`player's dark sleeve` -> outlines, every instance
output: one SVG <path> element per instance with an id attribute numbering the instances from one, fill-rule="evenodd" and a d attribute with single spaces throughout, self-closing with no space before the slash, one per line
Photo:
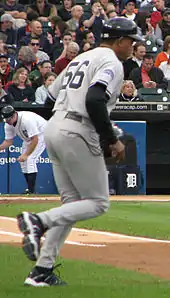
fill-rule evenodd
<path id="1" fill-rule="evenodd" d="M 54 106 L 55 102 L 56 101 L 54 97 L 51 96 L 53 95 L 48 94 L 45 102 L 44 105 L 45 108 L 52 110 Z"/>
<path id="2" fill-rule="evenodd" d="M 98 83 L 93 86 L 89 88 L 86 97 L 86 108 L 90 118 L 96 130 L 100 137 L 101 141 L 106 141 L 108 145 L 109 144 L 113 144 L 117 142 L 117 138 L 112 127 L 106 105 L 109 98 L 106 94 L 106 86 L 99 83 Z"/>

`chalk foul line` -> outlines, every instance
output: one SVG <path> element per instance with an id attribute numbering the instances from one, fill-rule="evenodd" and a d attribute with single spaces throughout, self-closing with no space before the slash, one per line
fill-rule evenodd
<path id="1" fill-rule="evenodd" d="M 125 235 L 124 234 L 114 233 L 109 232 L 92 230 L 76 228 L 73 228 L 72 230 L 80 233 L 95 234 L 106 236 L 114 238 L 126 239 L 133 240 L 138 240 L 144 242 L 151 242 L 162 243 L 166 243 L 170 244 L 170 240 L 163 240 L 151 238 L 142 237 Z M 103 244 L 94 244 L 70 241 L 65 241 L 65 243 L 73 245 L 85 246 L 100 247 L 104 247 L 107 245 Z M 15 237 L 22 237 L 22 234 L 19 234 L 10 232 L 0 231 L 0 234 L 7 235 L 15 236 L 14 234 L 18 235 Z M 7 220 L 11 221 L 16 222 L 16 220 L 15 218 L 0 216 L 0 220 Z"/>
<path id="2" fill-rule="evenodd" d="M 94 247 L 104 247 L 107 245 L 103 244 L 97 244 L 83 243 L 72 241 L 67 241 L 66 239 L 65 243 L 71 245 L 83 246 Z M 11 232 L 1 231 L 0 230 L 0 235 L 10 236 L 15 237 L 23 238 L 23 235 L 21 234 Z M 42 240 L 45 240 L 44 236 L 43 238 L 42 236 Z"/>

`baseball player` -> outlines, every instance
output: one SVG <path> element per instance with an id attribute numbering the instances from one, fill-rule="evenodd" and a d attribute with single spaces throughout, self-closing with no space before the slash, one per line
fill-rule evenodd
<path id="1" fill-rule="evenodd" d="M 0 146 L 0 150 L 4 150 L 13 144 L 14 137 L 17 135 L 23 140 L 22 149 L 22 153 L 17 159 L 20 163 L 21 169 L 25 177 L 28 187 L 25 191 L 25 194 L 30 194 L 35 192 L 35 187 L 37 171 L 37 165 L 36 163 L 38 158 L 45 149 L 44 134 L 43 134 L 47 121 L 43 118 L 35 113 L 27 111 L 23 111 L 17 112 L 11 105 L 7 105 L 2 108 L 1 113 L 1 117 L 5 123 L 4 127 L 5 133 L 5 139 Z"/>
<path id="2" fill-rule="evenodd" d="M 53 271 L 55 261 L 64 242 L 71 230 L 73 225 L 78 221 L 96 217 L 108 211 L 109 205 L 108 177 L 102 151 L 100 145 L 100 139 L 106 142 L 112 155 L 116 157 L 118 161 L 124 158 L 124 146 L 117 138 L 111 124 L 108 111 L 115 103 L 123 81 L 123 69 L 121 61 L 127 58 L 131 52 L 133 41 L 140 39 L 137 34 L 137 28 L 135 23 L 125 18 L 114 18 L 105 23 L 103 28 L 101 45 L 97 48 L 81 54 L 75 58 L 57 78 L 50 87 L 50 94 L 56 100 L 53 111 L 55 113 L 49 121 L 45 130 L 45 139 L 49 156 L 52 162 L 55 181 L 61 196 L 62 206 L 36 214 L 25 212 L 18 215 L 17 218 L 19 229 L 24 233 L 23 249 L 29 259 L 37 261 L 35 266 L 25 281 L 25 284 L 37 287 L 65 284 Z M 46 238 L 40 249 L 40 239 L 46 230 Z"/>

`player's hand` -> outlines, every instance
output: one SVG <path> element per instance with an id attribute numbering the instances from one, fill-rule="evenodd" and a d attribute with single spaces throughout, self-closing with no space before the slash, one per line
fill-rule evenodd
<path id="1" fill-rule="evenodd" d="M 123 143 L 119 140 L 114 144 L 109 145 L 111 152 L 112 157 L 115 157 L 117 162 L 119 162 L 125 158 L 125 147 Z"/>
<path id="2" fill-rule="evenodd" d="M 27 161 L 25 160 L 29 157 L 25 154 L 23 154 L 19 156 L 17 160 L 17 161 L 22 162 Z"/>

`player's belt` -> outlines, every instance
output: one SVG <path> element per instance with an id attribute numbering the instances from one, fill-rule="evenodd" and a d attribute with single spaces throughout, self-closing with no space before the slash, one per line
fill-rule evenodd
<path id="1" fill-rule="evenodd" d="M 83 117 L 75 112 L 68 112 L 65 116 L 65 118 L 80 122 L 82 122 Z"/>

